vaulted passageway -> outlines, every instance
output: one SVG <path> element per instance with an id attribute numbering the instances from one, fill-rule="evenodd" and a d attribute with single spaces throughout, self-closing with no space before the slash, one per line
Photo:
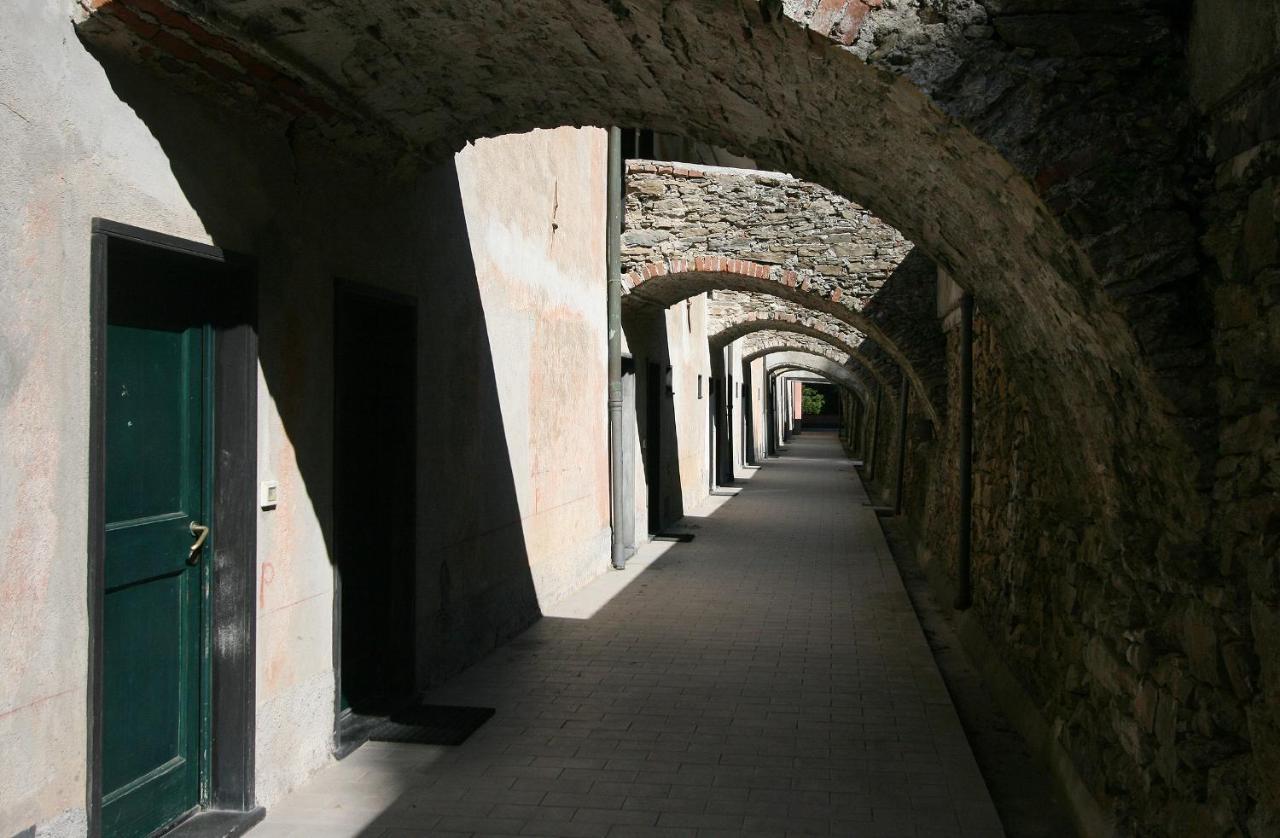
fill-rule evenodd
<path id="1" fill-rule="evenodd" d="M 350 508 L 378 529 L 395 517 L 412 573 L 413 695 L 483 659 L 621 562 L 618 554 L 674 523 L 753 468 L 794 428 L 802 370 L 853 376 L 839 393 L 843 444 L 940 603 L 956 603 L 962 643 L 1033 750 L 1053 765 L 1085 835 L 1280 835 L 1280 119 L 1280 4 L 1203 0 L 846 0 L 526 0 L 510 4 L 452 0 L 23 0 L 0 55 L 0 137 L 17 162 L 1 172 L 0 351 L 0 725 L 0 833 L 135 838 L 191 812 L 256 818 L 333 761 L 343 727 L 343 580 Z M 198 661 L 168 707 L 175 739 L 205 764 L 183 771 L 182 806 L 151 806 L 125 835 L 111 805 L 138 788 L 106 762 L 141 750 L 112 720 L 116 679 L 104 564 L 108 403 L 135 392 L 106 374 L 112 293 L 127 284 L 110 252 L 121 237 L 148 249 L 245 266 L 255 289 L 235 304 L 239 361 L 194 462 L 209 462 L 219 505 L 240 511 L 175 558 L 211 609 L 170 659 Z M 403 479 L 349 471 L 340 378 L 342 282 L 416 300 L 413 440 L 396 439 Z M 661 155 L 624 169 L 603 126 L 634 126 L 729 150 L 779 174 Z M 213 723 L 197 737 L 179 709 L 210 704 Z M 736 309 L 743 332 L 723 346 L 715 337 Z M 221 328 L 211 309 L 198 328 Z"/>
<path id="2" fill-rule="evenodd" d="M 325 835 L 378 835 L 394 827 L 445 833 L 611 836 L 639 827 L 783 834 L 988 836 L 1002 834 L 1000 822 L 902 583 L 854 469 L 831 432 L 806 432 L 755 474 L 735 497 L 717 496 L 684 523 L 696 536 L 692 543 L 650 543 L 625 573 L 607 575 L 566 599 L 521 637 L 427 696 L 435 704 L 494 706 L 496 715 L 459 748 L 372 744 L 330 768 L 274 808 L 254 834 L 264 838 L 323 825 Z"/>

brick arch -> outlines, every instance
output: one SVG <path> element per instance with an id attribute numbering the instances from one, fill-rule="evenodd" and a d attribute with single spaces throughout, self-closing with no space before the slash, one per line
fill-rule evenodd
<path id="1" fill-rule="evenodd" d="M 795 271 L 752 261 L 711 256 L 700 256 L 690 259 L 675 259 L 649 263 L 634 269 L 624 276 L 624 307 L 633 308 L 648 305 L 666 308 L 682 300 L 708 291 L 729 290 L 771 295 L 813 311 L 829 315 L 876 342 L 885 353 L 901 366 L 922 402 L 929 406 L 931 417 L 936 420 L 937 414 L 929 396 L 929 391 L 915 364 L 894 343 L 877 324 L 852 305 L 852 298 L 846 297 L 838 284 L 820 291 L 810 286 L 810 280 Z"/>

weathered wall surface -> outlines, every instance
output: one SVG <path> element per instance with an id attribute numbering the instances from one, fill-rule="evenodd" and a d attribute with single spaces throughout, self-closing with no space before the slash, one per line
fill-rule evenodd
<path id="1" fill-rule="evenodd" d="M 672 166 L 632 160 L 627 166 L 626 221 L 622 252 L 624 273 L 654 262 L 704 255 L 738 259 L 783 267 L 819 283 L 821 276 L 838 285 L 855 308 L 862 309 L 914 247 L 899 232 L 859 206 L 821 186 L 779 173 L 682 164 Z"/>
<path id="2" fill-rule="evenodd" d="M 1039 435 L 1030 402 L 1010 374 L 1001 343 L 980 311 L 974 322 L 973 619 L 1044 720 L 1051 739 L 1107 817 L 1125 834 L 1267 835 L 1274 832 L 1274 693 L 1267 685 L 1277 658 L 1273 638 L 1276 494 L 1270 472 L 1277 436 L 1268 419 L 1273 392 L 1257 403 L 1248 402 L 1249 382 L 1258 368 L 1275 352 L 1266 332 L 1229 324 L 1222 332 L 1226 341 L 1252 334 L 1264 343 L 1232 343 L 1248 360 L 1245 382 L 1225 384 L 1241 401 L 1242 414 L 1225 413 L 1216 500 L 1218 521 L 1213 554 L 1158 575 L 1140 558 L 1115 564 L 1097 560 L 1100 527 L 1086 519 L 1063 484 L 1059 454 Z M 939 440 L 930 439 L 928 424 L 909 422 L 906 504 L 920 558 L 953 582 L 957 510 L 956 461 L 957 405 L 951 405 Z M 884 439 L 877 454 L 890 470 L 895 467 L 892 439 Z M 948 331 L 953 394 L 959 335 Z M 872 489 L 891 496 L 889 472 L 881 472 Z"/>
<path id="3" fill-rule="evenodd" d="M 609 535 L 607 414 L 601 397 L 607 390 L 604 259 L 605 133 L 600 129 L 575 130 L 567 128 L 480 142 L 457 155 L 458 181 L 506 432 L 520 515 L 506 524 L 523 527 L 534 588 L 541 603 L 556 601 L 605 569 Z M 474 512 L 477 531 L 501 523 Z M 424 283 L 429 288 L 445 282 L 444 276 L 429 276 Z M 448 323 L 440 317 L 437 334 L 448 336 Z M 466 423 L 464 402 L 454 409 Z M 466 508 L 484 510 L 482 503 L 472 502 Z"/>
<path id="4" fill-rule="evenodd" d="M 668 346 L 673 367 L 673 408 L 678 441 L 679 483 L 684 510 L 696 508 L 708 495 L 710 488 L 709 419 L 709 385 L 711 370 L 707 329 L 707 300 L 705 295 L 697 295 L 667 311 Z"/>
<path id="5" fill-rule="evenodd" d="M 636 424 L 641 445 L 637 448 L 637 484 L 636 491 L 637 531 L 641 533 L 648 516 L 649 487 L 643 465 L 652 450 L 658 452 L 657 478 L 661 484 L 660 519 L 663 525 L 674 522 L 708 496 L 710 481 L 709 427 L 711 360 L 707 337 L 707 301 L 704 295 L 695 295 L 665 309 L 647 308 L 624 312 L 623 322 L 628 347 L 634 356 L 637 372 Z M 651 428 L 648 398 L 651 374 L 656 374 L 659 393 L 658 425 Z M 671 371 L 670 388 L 665 381 L 668 366 Z"/>
<path id="6" fill-rule="evenodd" d="M 234 120 L 128 66 L 94 60 L 77 40 L 63 3 L 29 0 L 19 5 L 0 59 L 0 136 L 8 152 L 0 166 L 0 193 L 9 212 L 0 221 L 0 401 L 6 429 L 0 447 L 0 617 L 0 834 L 36 827 L 54 834 L 80 834 L 85 822 L 87 669 L 86 566 L 89 220 L 96 215 L 256 256 L 260 283 L 260 478 L 280 480 L 281 505 L 258 516 L 258 799 L 269 804 L 328 759 L 333 720 L 331 503 L 332 287 L 337 276 L 418 296 L 420 313 L 419 576 L 421 682 L 439 679 L 536 618 L 538 607 L 607 568 L 608 532 L 603 252 L 604 133 L 569 129 L 482 143 L 441 168 L 409 179 L 365 169 L 265 127 L 233 129 Z"/>
<path id="7" fill-rule="evenodd" d="M 87 560 L 89 219 L 96 214 L 159 227 L 176 234 L 204 238 L 199 217 L 185 201 L 158 143 L 139 124 L 133 112 L 113 95 L 101 68 L 77 43 L 62 6 L 39 0 L 24 0 L 10 8 L 0 58 L 0 143 L 6 149 L 0 166 L 0 306 L 0 524 L 0 754 L 0 833 L 14 834 L 36 824 L 51 834 L 77 835 L 85 830 L 87 630 Z"/>
<path id="8" fill-rule="evenodd" d="M 1208 228 L 1202 240 L 1213 265 L 1214 351 L 1218 363 L 1213 384 L 1217 398 L 1216 458 L 1211 481 L 1217 561 L 1203 569 L 1184 622 L 1196 692 L 1191 702 L 1178 702 L 1178 726 L 1222 739 L 1207 770 L 1209 799 L 1236 812 L 1256 835 L 1280 832 L 1280 325 L 1280 51 L 1280 4 L 1251 4 L 1247 14 L 1231 3 L 1197 0 L 1191 40 L 1191 87 L 1205 121 L 1206 144 L 1213 175 L 1205 212 Z M 1161 690 L 1161 702 L 1180 701 L 1178 693 Z"/>

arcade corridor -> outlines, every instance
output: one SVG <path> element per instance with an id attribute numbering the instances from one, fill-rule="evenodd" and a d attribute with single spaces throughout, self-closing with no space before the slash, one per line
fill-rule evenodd
<path id="1" fill-rule="evenodd" d="M 755 474 L 735 496 L 715 495 L 681 525 L 696 536 L 692 543 L 651 542 L 630 562 L 626 571 L 608 574 L 567 599 L 521 636 L 427 697 L 432 703 L 495 706 L 497 714 L 459 748 L 369 743 L 272 808 L 256 838 L 283 836 L 509 834 L 575 836 L 747 834 L 819 834 L 871 836 L 990 836 L 1004 834 L 982 778 L 856 473 L 831 432 L 805 432 Z"/>

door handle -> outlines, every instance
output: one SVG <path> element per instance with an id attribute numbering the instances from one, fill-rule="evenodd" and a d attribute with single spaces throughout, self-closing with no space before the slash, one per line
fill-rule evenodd
<path id="1" fill-rule="evenodd" d="M 198 562 L 198 554 L 208 537 L 210 528 L 193 521 L 189 525 L 189 530 L 193 536 L 197 536 L 195 543 L 191 546 L 187 564 L 194 565 Z"/>

